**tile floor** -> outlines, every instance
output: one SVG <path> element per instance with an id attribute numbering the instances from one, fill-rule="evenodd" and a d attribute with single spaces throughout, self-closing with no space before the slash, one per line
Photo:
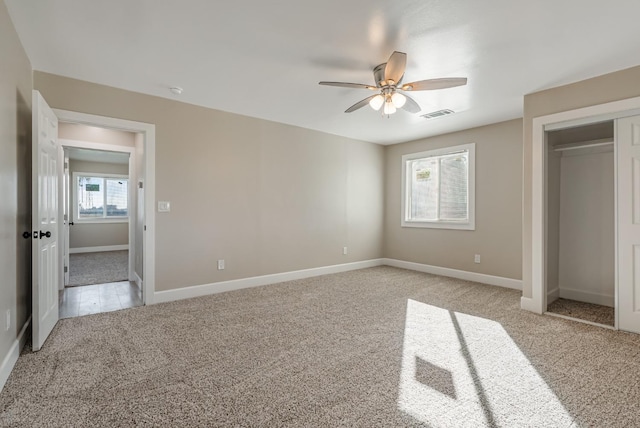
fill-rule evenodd
<path id="1" fill-rule="evenodd" d="M 112 283 L 100 284 L 71 287 L 67 287 L 63 290 L 59 292 L 59 315 L 61 319 L 117 310 L 139 306 L 143 305 L 141 291 L 134 282 L 126 281 Z"/>

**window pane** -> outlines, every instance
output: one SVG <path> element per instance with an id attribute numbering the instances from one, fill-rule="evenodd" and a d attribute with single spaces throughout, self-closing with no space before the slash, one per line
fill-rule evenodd
<path id="1" fill-rule="evenodd" d="M 464 152 L 459 154 L 443 156 L 440 161 L 440 220 L 466 220 L 468 217 L 467 200 L 468 202 L 468 152 Z"/>
<path id="2" fill-rule="evenodd" d="M 103 217 L 104 211 L 104 183 L 102 178 L 98 177 L 82 177 L 78 177 L 78 187 L 77 198 L 79 218 L 88 218 Z"/>
<path id="3" fill-rule="evenodd" d="M 128 200 L 127 196 L 128 180 L 117 178 L 115 179 L 106 179 L 107 191 L 107 217 L 124 217 L 128 216 Z"/>
<path id="4" fill-rule="evenodd" d="M 411 197 L 410 220 L 437 220 L 438 206 L 438 180 L 439 176 L 438 169 L 438 159 L 435 157 L 415 160 L 410 162 L 411 179 L 410 186 Z"/>

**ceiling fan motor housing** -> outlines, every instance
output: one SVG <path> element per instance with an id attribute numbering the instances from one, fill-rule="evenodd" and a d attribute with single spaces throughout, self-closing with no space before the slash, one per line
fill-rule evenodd
<path id="1" fill-rule="evenodd" d="M 373 70 L 374 77 L 376 85 L 379 86 L 382 84 L 380 83 L 385 81 L 385 71 L 386 63 L 382 63 L 375 67 Z"/>

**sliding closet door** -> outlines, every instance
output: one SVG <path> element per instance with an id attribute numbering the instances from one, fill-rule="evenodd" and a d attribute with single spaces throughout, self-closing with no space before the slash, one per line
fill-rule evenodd
<path id="1" fill-rule="evenodd" d="M 618 190 L 617 194 L 618 214 L 618 321 L 618 328 L 630 332 L 640 333 L 640 115 L 617 120 L 616 138 L 617 142 L 617 172 Z"/>

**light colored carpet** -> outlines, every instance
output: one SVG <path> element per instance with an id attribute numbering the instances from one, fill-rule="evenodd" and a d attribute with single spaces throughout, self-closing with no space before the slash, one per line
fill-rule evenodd
<path id="1" fill-rule="evenodd" d="M 519 310 L 521 292 L 388 267 L 379 267 L 175 302 L 63 320 L 59 322 L 41 352 L 23 352 L 0 397 L 0 426 L 301 426 L 388 427 L 405 426 L 456 427 L 612 427 L 637 426 L 640 397 L 640 336 L 614 331 Z"/>
<path id="2" fill-rule="evenodd" d="M 68 286 L 76 286 L 96 284 L 101 284 L 128 280 L 128 250 L 114 251 L 70 254 L 69 273 L 69 282 Z"/>
<path id="3" fill-rule="evenodd" d="M 613 326 L 615 325 L 615 308 L 572 300 L 560 298 L 548 305 L 547 311 L 550 312 L 592 322 Z"/>

